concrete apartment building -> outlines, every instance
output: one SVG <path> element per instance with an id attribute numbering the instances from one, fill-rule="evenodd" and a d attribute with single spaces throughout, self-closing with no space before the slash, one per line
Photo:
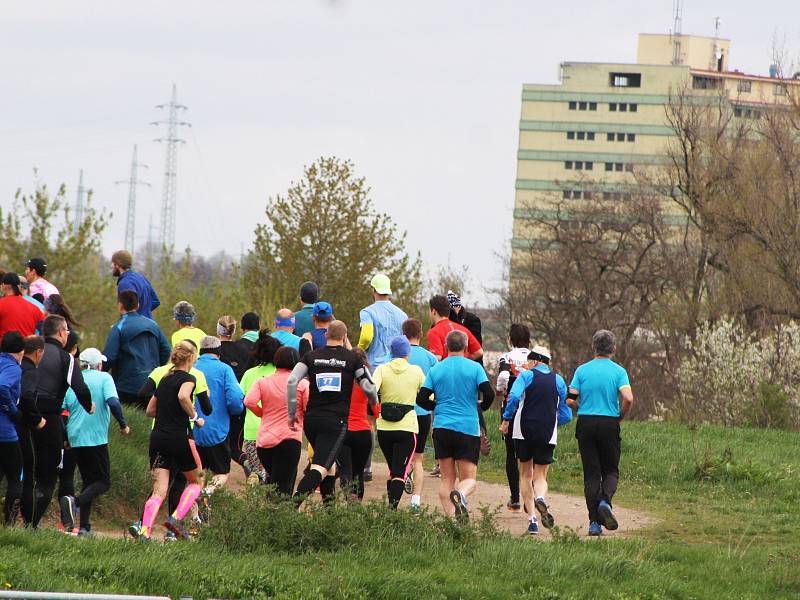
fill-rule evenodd
<path id="1" fill-rule="evenodd" d="M 512 247 L 512 255 L 540 247 L 543 242 L 532 219 L 555 219 L 554 204 L 563 200 L 580 204 L 599 200 L 624 201 L 634 182 L 634 170 L 643 165 L 657 165 L 665 160 L 665 149 L 674 135 L 665 118 L 665 108 L 673 95 L 687 88 L 693 95 L 725 94 L 732 104 L 735 118 L 756 119 L 766 107 L 788 102 L 788 93 L 796 94 L 800 84 L 799 73 L 792 79 L 778 79 L 775 67 L 770 67 L 770 77 L 743 74 L 729 69 L 730 40 L 709 37 L 639 34 L 636 64 L 571 62 L 561 63 L 560 83 L 552 85 L 523 84 Z"/>

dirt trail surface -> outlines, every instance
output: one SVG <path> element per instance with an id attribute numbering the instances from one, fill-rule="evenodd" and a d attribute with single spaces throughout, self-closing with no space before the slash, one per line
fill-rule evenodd
<path id="1" fill-rule="evenodd" d="M 497 509 L 496 521 L 499 526 L 514 535 L 523 535 L 527 529 L 528 517 L 522 512 L 512 513 L 505 507 L 509 497 L 508 488 L 504 485 L 479 481 L 475 491 L 469 499 L 470 510 L 477 512 L 478 507 L 485 506 L 492 510 Z M 558 526 L 571 528 L 584 537 L 589 524 L 584 499 L 578 496 L 550 493 L 547 499 Z M 642 511 L 618 507 L 614 509 L 620 528 L 615 532 L 604 532 L 609 536 L 624 536 L 636 530 L 656 522 L 655 518 Z M 388 470 L 385 463 L 373 461 L 373 480 L 366 484 L 365 499 L 382 499 L 385 495 Z M 426 470 L 424 477 L 422 504 L 441 511 L 438 493 L 440 478 L 429 476 Z M 246 485 L 241 468 L 233 462 L 228 487 L 235 491 Z M 122 537 L 126 534 L 122 531 L 101 531 L 100 535 L 111 537 Z M 302 468 L 306 463 L 305 451 L 303 453 L 298 471 L 298 481 L 302 474 Z M 407 508 L 410 502 L 410 496 L 404 495 L 400 508 Z M 161 527 L 157 527 L 153 536 L 159 540 L 162 536 Z M 540 537 L 549 537 L 550 533 L 540 527 Z"/>
<path id="2" fill-rule="evenodd" d="M 504 485 L 479 481 L 475 491 L 469 499 L 469 509 L 477 511 L 478 507 L 485 506 L 492 510 L 498 509 L 496 521 L 500 527 L 513 534 L 522 535 L 527 530 L 528 518 L 523 512 L 512 513 L 505 507 L 509 497 L 508 487 Z M 547 499 L 558 526 L 572 528 L 581 535 L 585 535 L 588 528 L 588 515 L 583 497 L 550 493 Z M 606 532 L 610 535 L 624 535 L 656 522 L 655 518 L 641 511 L 624 508 L 615 508 L 614 512 L 619 522 L 619 529 L 615 532 Z M 374 460 L 373 465 L 373 480 L 365 485 L 365 499 L 381 499 L 386 495 L 387 464 Z M 424 477 L 422 503 L 430 508 L 441 509 L 438 492 L 441 479 L 437 477 L 431 477 L 426 470 Z M 232 464 L 231 478 L 228 485 L 234 490 L 245 484 L 241 469 Z M 410 496 L 404 495 L 401 506 L 408 508 L 410 501 Z M 300 464 L 305 466 L 306 460 L 304 452 Z M 551 535 L 540 527 L 547 537 Z M 298 479 L 303 475 L 299 472 Z"/>

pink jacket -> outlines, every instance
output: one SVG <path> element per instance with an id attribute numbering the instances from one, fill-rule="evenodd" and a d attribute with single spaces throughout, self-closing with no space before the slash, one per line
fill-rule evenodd
<path id="1" fill-rule="evenodd" d="M 297 388 L 296 431 L 292 431 L 288 426 L 288 414 L 286 396 L 287 381 L 290 374 L 289 370 L 279 369 L 273 375 L 259 379 L 250 389 L 244 400 L 245 406 L 261 419 L 256 442 L 257 447 L 271 448 L 286 440 L 293 440 L 302 441 L 303 427 L 303 421 L 309 394 L 309 386 L 308 381 L 304 379 L 299 382 Z"/>

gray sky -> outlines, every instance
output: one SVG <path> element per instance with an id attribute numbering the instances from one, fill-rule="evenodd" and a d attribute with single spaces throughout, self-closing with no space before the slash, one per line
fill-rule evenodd
<path id="1" fill-rule="evenodd" d="M 113 183 L 128 176 L 132 146 L 138 142 L 140 159 L 151 167 L 144 175 L 154 186 L 139 190 L 137 236 L 144 242 L 150 213 L 158 226 L 164 149 L 153 141 L 161 133 L 147 123 L 162 117 L 153 105 L 167 101 L 174 81 L 191 125 L 179 154 L 177 245 L 208 255 L 223 249 L 235 255 L 250 245 L 267 197 L 284 191 L 318 155 L 350 157 L 371 185 L 374 202 L 409 233 L 409 251 L 420 251 L 429 269 L 441 264 L 469 265 L 474 298 L 479 286 L 494 283 L 500 270 L 495 254 L 506 249 L 511 233 L 521 86 L 523 82 L 554 83 L 560 60 L 635 61 L 637 32 L 666 33 L 671 26 L 672 0 L 637 0 L 549 2 L 498 0 L 419 1 L 347 0 L 238 1 L 234 2 L 140 0 L 136 2 L 3 0 L 0 24 L 0 72 L 4 78 L 0 104 L 0 203 L 8 208 L 16 188 L 33 188 L 33 166 L 51 187 L 66 182 L 72 200 L 80 167 L 99 204 L 114 212 L 104 245 L 109 252 L 123 245 L 127 188 Z M 791 50 L 800 50 L 800 28 L 795 0 L 763 0 L 756 6 L 743 0 L 685 1 L 683 32 L 712 36 L 715 16 L 722 17 L 721 36 L 732 39 L 731 67 L 765 75 L 776 35 Z"/>

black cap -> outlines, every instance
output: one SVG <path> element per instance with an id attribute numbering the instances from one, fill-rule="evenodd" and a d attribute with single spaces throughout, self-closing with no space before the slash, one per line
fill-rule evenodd
<path id="1" fill-rule="evenodd" d="M 17 273 L 12 272 L 8 272 L 3 275 L 2 280 L 2 284 L 16 286 L 18 287 L 20 284 L 20 279 Z"/>
<path id="2" fill-rule="evenodd" d="M 259 315 L 253 312 L 248 312 L 243 315 L 241 321 L 241 327 L 243 330 L 258 331 L 260 328 L 260 319 Z"/>
<path id="3" fill-rule="evenodd" d="M 7 332 L 3 337 L 2 341 L 0 344 L 0 351 L 8 353 L 16 353 L 24 351 L 24 337 L 17 331 L 13 330 Z"/>
<path id="4" fill-rule="evenodd" d="M 313 304 L 319 301 L 319 286 L 315 283 L 310 281 L 302 284 L 300 288 L 300 300 L 306 304 Z"/>
<path id="5" fill-rule="evenodd" d="M 39 276 L 44 275 L 47 269 L 47 263 L 43 258 L 39 257 L 34 257 L 29 260 L 26 264 L 26 266 L 35 270 Z"/>

